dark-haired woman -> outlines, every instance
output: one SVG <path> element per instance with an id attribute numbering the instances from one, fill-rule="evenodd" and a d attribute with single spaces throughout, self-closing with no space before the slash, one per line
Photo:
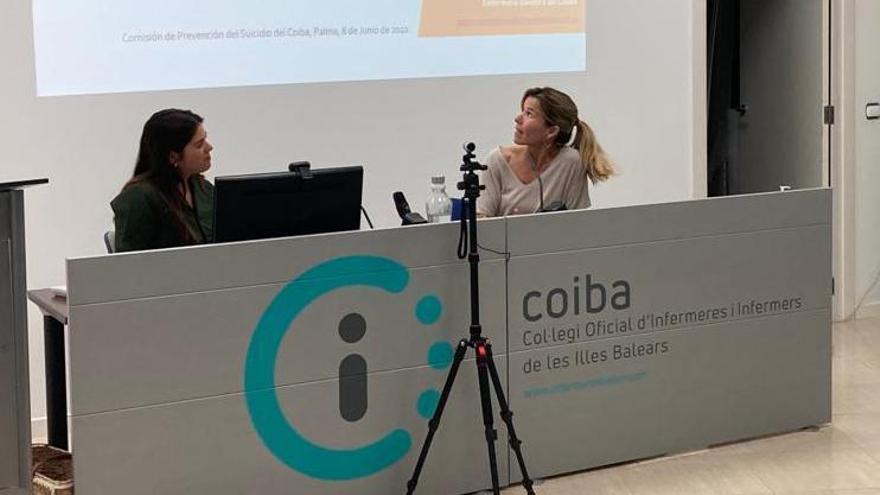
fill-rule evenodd
<path id="1" fill-rule="evenodd" d="M 612 163 L 596 139 L 591 127 L 580 119 L 576 105 L 568 95 L 551 87 L 528 88 L 521 100 L 520 112 L 515 119 L 514 145 L 497 147 L 486 159 L 488 170 L 482 174 L 481 182 L 487 187 L 477 206 L 479 216 L 502 216 L 533 213 L 560 205 L 570 210 L 590 207 L 589 184 L 607 180 L 614 172 Z"/>
<path id="2" fill-rule="evenodd" d="M 144 126 L 137 160 L 133 176 L 111 202 L 114 214 L 116 252 L 174 247 L 211 242 L 212 234 L 213 185 L 201 175 L 210 168 L 212 146 L 208 141 L 202 118 L 189 110 L 167 109 L 153 114 Z"/>

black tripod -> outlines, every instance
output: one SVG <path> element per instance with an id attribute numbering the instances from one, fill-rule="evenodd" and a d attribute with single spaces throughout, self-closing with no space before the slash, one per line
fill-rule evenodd
<path id="1" fill-rule="evenodd" d="M 500 415 L 507 427 L 510 445 L 516 455 L 523 478 L 522 484 L 529 495 L 534 495 L 533 483 L 528 474 L 521 450 L 521 442 L 516 435 L 512 419 L 513 414 L 508 405 L 494 361 L 491 344 L 482 334 L 479 318 L 479 289 L 478 272 L 479 258 L 477 237 L 476 202 L 481 189 L 476 171 L 488 168 L 474 161 L 475 144 L 469 142 L 465 147 L 465 155 L 460 169 L 463 173 L 463 181 L 458 183 L 457 188 L 464 191 L 462 210 L 462 235 L 459 242 L 459 259 L 467 257 L 470 267 L 471 324 L 468 338 L 463 338 L 459 343 L 436 409 L 429 423 L 429 430 L 422 448 L 412 477 L 407 484 L 407 495 L 413 494 L 433 439 L 436 432 L 460 365 L 468 348 L 475 349 L 482 414 L 488 451 L 493 494 L 500 494 L 495 444 L 498 432 L 494 429 L 492 403 L 489 382 L 491 380 L 500 409 Z M 465 252 L 465 244 L 469 244 L 469 250 Z"/>

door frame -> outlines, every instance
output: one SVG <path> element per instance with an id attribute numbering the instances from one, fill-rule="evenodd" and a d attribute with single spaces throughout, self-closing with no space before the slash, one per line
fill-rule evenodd
<path id="1" fill-rule="evenodd" d="M 832 231 L 833 235 L 833 283 L 832 311 L 834 321 L 843 321 L 855 316 L 857 305 L 855 290 L 855 166 L 855 130 L 852 112 L 855 106 L 855 4 L 852 0 L 829 0 L 830 32 L 829 66 L 830 78 L 829 99 L 835 110 L 835 123 L 830 129 L 829 171 L 833 193 Z"/>

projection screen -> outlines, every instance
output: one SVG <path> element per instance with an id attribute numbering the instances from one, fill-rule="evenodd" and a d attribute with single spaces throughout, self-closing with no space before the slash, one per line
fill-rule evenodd
<path id="1" fill-rule="evenodd" d="M 582 71 L 586 66 L 585 0 L 321 0 L 271 0 L 245 3 L 235 0 L 118 0 L 111 2 L 96 0 L 33 0 L 37 96 L 45 96 L 317 82 L 356 81 L 453 76 Z"/>

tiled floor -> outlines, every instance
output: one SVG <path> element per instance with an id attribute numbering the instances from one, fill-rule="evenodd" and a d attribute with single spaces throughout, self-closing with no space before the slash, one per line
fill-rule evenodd
<path id="1" fill-rule="evenodd" d="M 880 317 L 835 324 L 833 331 L 833 425 L 813 431 L 804 431 L 725 446 L 687 454 L 606 468 L 546 480 L 535 489 L 539 495 L 752 495 L 764 494 L 787 495 L 880 495 Z M 512 487 L 502 492 L 506 495 L 524 493 L 521 487 Z"/>
<path id="2" fill-rule="evenodd" d="M 688 454 L 607 468 L 546 480 L 535 490 L 542 495 L 748 495 L 767 494 L 790 495 L 880 495 L 880 317 L 835 324 L 833 334 L 833 425 L 814 431 L 805 431 L 725 446 Z M 521 487 L 512 487 L 502 492 L 506 495 L 524 493 Z"/>

